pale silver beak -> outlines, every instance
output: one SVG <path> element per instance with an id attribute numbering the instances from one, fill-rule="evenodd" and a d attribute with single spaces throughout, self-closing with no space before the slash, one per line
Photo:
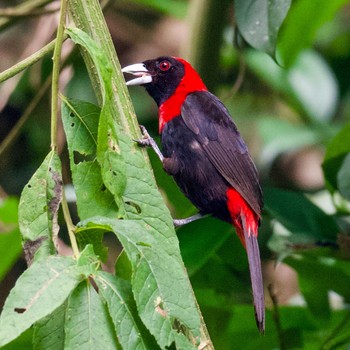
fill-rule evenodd
<path id="1" fill-rule="evenodd" d="M 123 73 L 128 73 L 139 77 L 136 78 L 126 82 L 126 86 L 141 85 L 153 82 L 152 81 L 152 76 L 143 63 L 136 63 L 138 64 L 134 64 L 124 67 L 122 70 Z"/>

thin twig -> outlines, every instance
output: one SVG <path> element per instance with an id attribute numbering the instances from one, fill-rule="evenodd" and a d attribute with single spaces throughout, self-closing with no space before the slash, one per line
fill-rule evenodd
<path id="1" fill-rule="evenodd" d="M 0 83 L 16 75 L 37 62 L 47 54 L 52 51 L 53 51 L 54 47 L 55 47 L 56 39 L 55 39 L 49 43 L 39 50 L 33 54 L 4 71 L 0 73 Z M 65 34 L 64 39 L 64 41 L 67 37 Z"/>
<path id="2" fill-rule="evenodd" d="M 63 214 L 67 226 L 68 234 L 70 239 L 71 245 L 73 252 L 75 258 L 79 258 L 80 254 L 75 235 L 75 230 L 76 228 L 72 221 L 65 193 L 63 189 L 62 196 L 62 202 L 61 202 Z"/>
<path id="3" fill-rule="evenodd" d="M 275 292 L 272 284 L 269 284 L 268 287 L 269 294 L 273 304 L 273 309 L 272 316 L 275 324 L 278 337 L 279 341 L 279 346 L 280 350 L 286 350 L 287 348 L 284 338 L 283 330 L 281 324 L 280 316 L 279 312 L 278 301 L 277 296 Z"/>
<path id="4" fill-rule="evenodd" d="M 56 43 L 53 56 L 52 84 L 51 107 L 51 148 L 56 150 L 57 144 L 57 123 L 58 101 L 59 80 L 60 66 L 60 62 L 63 40 L 64 42 L 64 32 L 65 26 L 67 5 L 66 0 L 61 0 L 60 16 L 59 21 L 56 40 Z"/>
<path id="5" fill-rule="evenodd" d="M 242 85 L 243 84 L 246 71 L 246 64 L 243 58 L 243 56 L 241 52 L 238 52 L 239 66 L 238 74 L 234 84 L 230 90 L 227 94 L 223 99 L 225 100 L 230 98 L 237 94 Z"/>

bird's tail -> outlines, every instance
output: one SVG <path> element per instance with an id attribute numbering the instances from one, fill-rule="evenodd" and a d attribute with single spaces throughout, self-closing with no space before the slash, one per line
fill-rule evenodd
<path id="1" fill-rule="evenodd" d="M 247 253 L 252 287 L 254 306 L 255 312 L 255 316 L 258 328 L 261 333 L 264 333 L 265 329 L 265 310 L 264 295 L 262 275 L 261 266 L 260 255 L 257 237 L 257 233 L 251 231 L 251 227 L 247 225 L 246 218 L 243 214 L 241 218 L 242 222 L 245 245 Z"/>
<path id="2" fill-rule="evenodd" d="M 243 245 L 246 249 L 247 253 L 252 287 L 255 316 L 258 328 L 261 333 L 264 333 L 265 327 L 265 311 L 264 294 L 259 247 L 257 238 L 258 234 L 258 217 L 252 210 L 238 192 L 231 188 L 227 193 L 228 201 L 228 207 L 237 233 Z"/>

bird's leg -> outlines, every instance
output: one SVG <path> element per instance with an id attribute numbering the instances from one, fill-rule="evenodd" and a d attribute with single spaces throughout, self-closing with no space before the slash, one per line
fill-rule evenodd
<path id="1" fill-rule="evenodd" d="M 159 148 L 155 141 L 149 134 L 147 130 L 144 126 L 140 125 L 140 127 L 143 138 L 139 140 L 134 140 L 139 146 L 146 147 L 151 147 L 155 152 L 159 158 L 162 163 L 165 170 L 169 175 L 175 175 L 178 170 L 178 163 L 175 157 L 165 158 Z M 187 218 L 181 219 L 173 219 L 174 226 L 179 227 L 181 226 L 202 218 L 206 216 L 199 213 L 194 215 Z"/>
<path id="2" fill-rule="evenodd" d="M 134 140 L 139 146 L 146 147 L 151 147 L 155 152 L 159 158 L 162 163 L 163 163 L 164 159 L 164 157 L 158 146 L 155 141 L 149 134 L 146 128 L 142 125 L 140 125 L 140 127 L 143 138 L 138 140 Z"/>
<path id="3" fill-rule="evenodd" d="M 207 216 L 199 213 L 198 213 L 194 215 L 183 219 L 173 219 L 174 226 L 176 227 L 180 227 L 184 225 L 205 217 Z"/>

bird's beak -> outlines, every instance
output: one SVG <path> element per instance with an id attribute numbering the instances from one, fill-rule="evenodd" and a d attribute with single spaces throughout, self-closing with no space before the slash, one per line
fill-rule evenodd
<path id="1" fill-rule="evenodd" d="M 136 63 L 138 64 L 134 64 L 124 67 L 122 70 L 123 73 L 128 73 L 137 76 L 137 78 L 127 81 L 126 84 L 128 86 L 137 85 L 141 85 L 149 83 L 153 82 L 152 81 L 152 77 L 151 73 L 147 70 L 146 66 L 142 63 Z"/>

